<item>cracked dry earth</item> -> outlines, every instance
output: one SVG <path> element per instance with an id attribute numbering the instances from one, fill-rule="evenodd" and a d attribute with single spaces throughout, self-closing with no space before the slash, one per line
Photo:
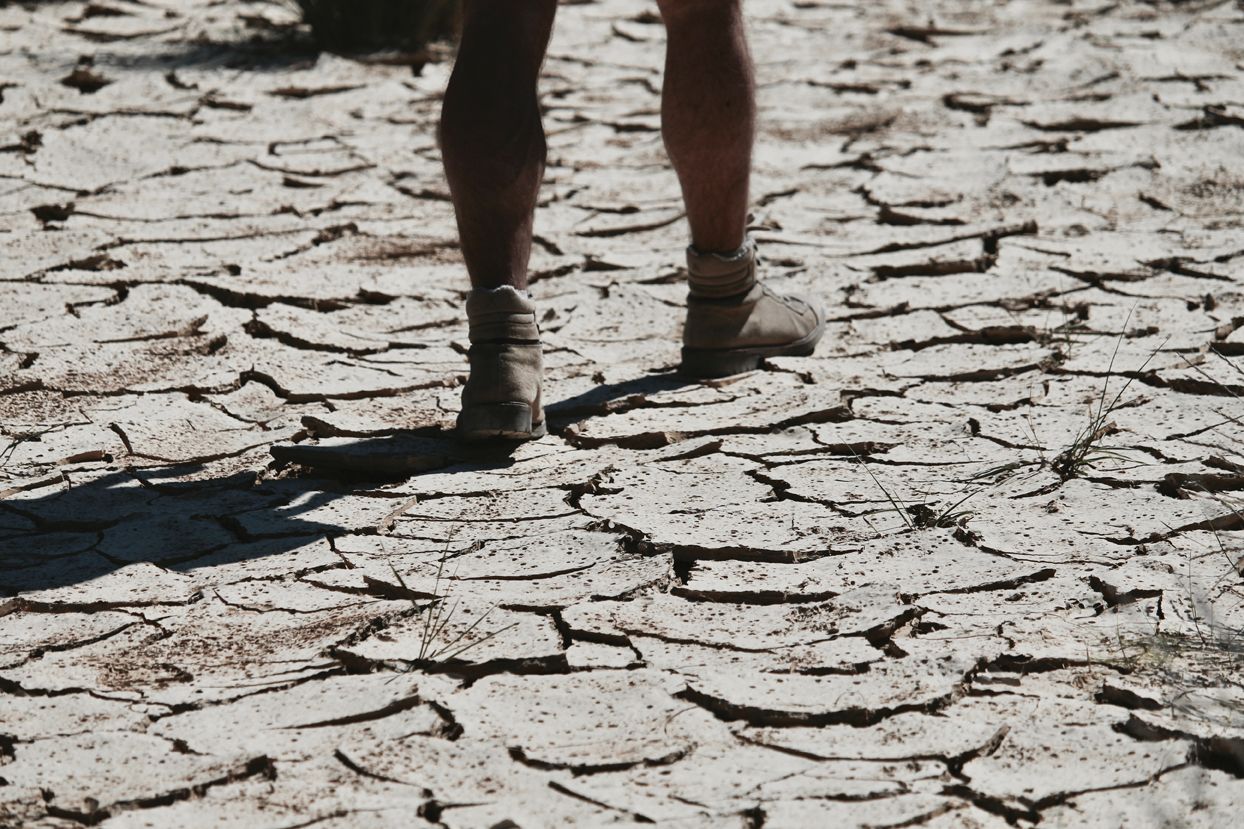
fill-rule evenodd
<path id="1" fill-rule="evenodd" d="M 674 376 L 683 299 L 681 206 L 657 131 L 663 33 L 647 4 L 612 0 L 565 5 L 544 75 L 550 158 L 532 273 L 546 337 L 552 435 L 503 457 L 447 440 L 465 367 L 464 279 L 432 130 L 449 63 L 364 62 L 313 53 L 287 8 L 268 3 L 104 0 L 0 7 L 0 248 L 0 825 L 7 827 L 493 827 L 654 823 L 674 826 L 1227 827 L 1244 801 L 1244 597 L 1239 567 L 1244 551 L 1244 237 L 1244 9 L 1237 3 L 749 2 L 763 116 L 756 165 L 754 231 L 774 282 L 824 297 L 832 320 L 819 353 L 718 382 L 686 382 Z"/>

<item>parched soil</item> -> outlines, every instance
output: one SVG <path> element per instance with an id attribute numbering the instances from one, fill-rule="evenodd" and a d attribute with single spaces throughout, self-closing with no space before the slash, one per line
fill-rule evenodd
<path id="1" fill-rule="evenodd" d="M 1244 8 L 1237 2 L 748 2 L 761 102 L 752 223 L 771 282 L 821 297 L 831 320 L 819 352 L 714 383 L 677 377 L 686 228 L 658 130 L 663 31 L 650 5 L 614 0 L 565 4 L 542 82 L 550 155 L 531 273 L 545 337 L 551 436 L 508 453 L 458 447 L 448 438 L 465 369 L 464 277 L 433 133 L 448 53 L 366 60 L 316 54 L 288 7 L 271 2 L 107 1 L 0 5 L 0 826 L 9 827 L 524 827 L 645 823 L 683 827 L 1235 826 L 1244 796 L 1244 167 Z"/>

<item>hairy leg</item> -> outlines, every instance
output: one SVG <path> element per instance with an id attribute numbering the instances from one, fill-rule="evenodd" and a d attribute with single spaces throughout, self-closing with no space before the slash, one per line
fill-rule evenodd
<path id="1" fill-rule="evenodd" d="M 509 285 L 523 290 L 526 286 L 534 210 L 544 167 L 546 148 L 537 97 L 537 82 L 556 11 L 556 0 L 465 0 L 463 11 L 463 33 L 457 59 L 443 102 L 439 136 L 445 170 L 455 210 L 463 256 L 474 288 L 485 289 Z"/>
<path id="2" fill-rule="evenodd" d="M 658 0 L 668 35 L 662 105 L 662 124 L 665 147 L 680 180 L 694 247 L 704 252 L 733 252 L 743 244 L 748 210 L 750 166 L 755 127 L 755 85 L 741 9 L 741 0 Z"/>

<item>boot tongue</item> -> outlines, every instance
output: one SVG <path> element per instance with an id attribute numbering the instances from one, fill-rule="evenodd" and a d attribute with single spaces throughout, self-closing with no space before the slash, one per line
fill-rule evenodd
<path id="1" fill-rule="evenodd" d="M 724 254 L 699 252 L 693 246 L 687 248 L 690 296 L 715 299 L 734 297 L 747 293 L 755 283 L 755 245 L 749 237 L 738 251 Z"/>
<path id="2" fill-rule="evenodd" d="M 535 314 L 536 307 L 529 297 L 508 285 L 497 289 L 472 291 L 467 300 L 466 307 L 469 325 L 469 338 L 472 343 L 496 342 L 501 341 L 538 342 L 540 336 Z"/>

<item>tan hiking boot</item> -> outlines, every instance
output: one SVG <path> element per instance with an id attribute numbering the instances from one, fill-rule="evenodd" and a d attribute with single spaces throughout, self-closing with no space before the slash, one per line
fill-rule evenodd
<path id="1" fill-rule="evenodd" d="M 756 369 L 763 358 L 779 356 L 803 356 L 811 354 L 823 333 L 825 323 L 822 311 L 799 297 L 778 295 L 755 278 L 755 244 L 749 239 L 735 255 L 706 254 L 688 247 L 689 292 L 680 372 L 694 377 L 720 377 Z"/>
<path id="2" fill-rule="evenodd" d="M 489 291 L 473 291 L 466 302 L 471 345 L 469 352 L 470 374 L 462 394 L 462 406 L 457 423 L 458 437 L 470 441 L 495 439 L 524 440 L 542 437 L 546 430 L 541 394 L 543 365 L 539 330 L 535 316 L 536 306 L 526 295 L 508 286 Z"/>

